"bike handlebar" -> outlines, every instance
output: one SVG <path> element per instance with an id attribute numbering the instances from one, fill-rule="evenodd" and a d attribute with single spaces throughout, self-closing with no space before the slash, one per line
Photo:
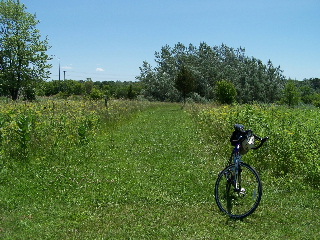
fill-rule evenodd
<path id="1" fill-rule="evenodd" d="M 254 149 L 255 150 L 260 148 L 269 138 L 269 137 L 262 138 L 251 132 L 253 131 L 249 130 L 247 132 L 246 130 L 246 135 L 244 136 L 239 136 L 241 137 L 234 142 L 237 142 L 239 144 L 245 139 L 247 134 L 249 133 L 249 135 L 253 136 L 258 139 L 260 140 L 260 144 L 257 146 L 250 149 Z"/>

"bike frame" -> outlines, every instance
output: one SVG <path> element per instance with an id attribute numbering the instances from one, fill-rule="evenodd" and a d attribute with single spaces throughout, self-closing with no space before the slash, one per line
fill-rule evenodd
<path id="1" fill-rule="evenodd" d="M 236 145 L 233 151 L 233 159 L 235 167 L 234 172 L 235 176 L 234 189 L 235 192 L 240 192 L 241 188 L 241 175 L 240 162 L 242 162 L 242 155 L 240 153 L 240 144 L 236 144 Z"/>
<path id="2" fill-rule="evenodd" d="M 235 181 L 233 185 L 234 185 L 234 191 L 240 193 L 241 191 L 241 169 L 240 162 L 242 162 L 242 156 L 240 152 L 241 144 L 242 143 L 238 142 L 237 143 L 234 148 L 232 153 L 233 162 L 235 166 L 234 173 L 235 178 L 234 182 Z M 253 134 L 251 130 L 246 131 L 248 132 L 261 141 L 259 145 L 251 149 L 259 149 L 264 143 L 264 142 L 268 140 L 268 137 L 264 138 L 262 138 L 254 134 Z M 232 160 L 232 159 L 230 159 L 230 164 Z"/>

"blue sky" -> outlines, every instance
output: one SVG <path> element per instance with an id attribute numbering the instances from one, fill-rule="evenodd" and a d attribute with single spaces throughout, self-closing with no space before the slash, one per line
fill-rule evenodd
<path id="1" fill-rule="evenodd" d="M 51 47 L 48 53 L 57 57 L 50 61 L 53 65 L 51 79 L 58 79 L 58 68 L 60 60 L 61 72 L 61 79 L 63 79 L 63 71 L 66 71 L 66 79 L 83 80 L 90 77 L 94 81 L 133 81 L 140 73 L 139 68 L 145 60 L 155 67 L 154 56 L 155 51 L 160 51 L 161 47 L 167 44 L 173 47 L 176 43 L 180 42 L 186 45 L 192 44 L 198 46 L 202 41 L 212 46 L 224 44 L 232 48 L 245 47 L 247 56 L 261 59 L 265 64 L 270 59 L 275 66 L 280 66 L 285 76 L 289 78 L 300 80 L 316 77 L 320 78 L 320 0 L 314 0 L 169 0 L 20 0 L 27 8 L 27 12 L 36 13 L 37 19 L 41 21 L 38 27 L 43 37 L 48 36 Z"/>

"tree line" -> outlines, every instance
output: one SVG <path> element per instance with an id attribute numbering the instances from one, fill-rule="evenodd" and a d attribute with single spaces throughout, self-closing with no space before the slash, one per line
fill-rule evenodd
<path id="1" fill-rule="evenodd" d="M 284 88 L 282 100 L 281 102 L 291 106 L 299 105 L 301 103 L 311 105 L 313 105 L 317 107 L 320 107 L 320 78 L 312 78 L 308 79 L 304 79 L 303 81 L 293 80 L 289 79 L 286 83 L 285 90 Z"/>
<path id="2" fill-rule="evenodd" d="M 310 104 L 320 107 L 320 78 L 315 78 L 305 79 L 301 81 L 288 79 L 284 76 L 280 66 L 275 67 L 270 60 L 265 64 L 259 59 L 245 55 L 245 49 L 240 47 L 236 49 L 229 47 L 224 44 L 217 46 L 210 46 L 203 41 L 198 48 L 190 43 L 188 47 L 181 43 L 178 43 L 172 47 L 168 45 L 163 46 L 159 52 L 155 52 L 155 60 L 156 66 L 152 67 L 148 62 L 144 61 L 140 69 L 140 74 L 137 78 L 142 84 L 142 89 L 144 97 L 151 100 L 168 101 L 184 101 L 188 98 L 193 101 L 205 102 L 210 101 L 216 101 L 224 104 L 239 103 L 252 103 L 252 102 L 285 104 L 292 106 L 303 104 Z"/>
<path id="3" fill-rule="evenodd" d="M 65 98 L 76 95 L 85 97 L 92 100 L 96 100 L 106 98 L 124 99 L 128 99 L 132 100 L 137 98 L 141 93 L 142 90 L 141 83 L 137 82 L 129 81 L 97 81 L 95 82 L 90 79 L 84 80 L 55 80 L 51 81 L 43 82 L 41 86 L 38 90 L 38 95 L 43 96 L 57 96 L 63 98 Z"/>
<path id="4" fill-rule="evenodd" d="M 240 103 L 249 103 L 255 101 L 269 103 L 274 102 L 280 99 L 286 82 L 280 67 L 274 67 L 270 60 L 265 64 L 260 60 L 253 57 L 249 57 L 245 55 L 245 49 L 240 47 L 236 49 L 229 47 L 224 44 L 220 46 L 210 46 L 203 42 L 197 47 L 191 44 L 188 46 L 179 43 L 172 47 L 168 45 L 163 46 L 160 51 L 155 53 L 155 58 L 156 66 L 152 67 L 146 60 L 140 68 L 140 75 L 136 78 L 143 83 L 145 96 L 151 99 L 163 101 L 178 101 L 184 98 L 186 94 L 192 99 L 215 100 L 219 100 L 219 85 L 229 90 L 234 87 L 236 91 L 234 100 Z M 189 87 L 188 91 L 176 87 L 181 85 L 181 74 L 188 74 Z"/>

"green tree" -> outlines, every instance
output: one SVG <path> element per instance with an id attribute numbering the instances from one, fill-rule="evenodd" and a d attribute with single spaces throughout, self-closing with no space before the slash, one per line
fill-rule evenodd
<path id="1" fill-rule="evenodd" d="M 183 98 L 183 101 L 185 104 L 187 95 L 194 91 L 195 87 L 195 79 L 192 73 L 188 68 L 183 65 L 180 70 L 176 78 L 175 85 L 175 86 L 177 89 L 181 94 Z"/>
<path id="2" fill-rule="evenodd" d="M 0 69 L 2 70 L 1 83 L 1 87 L 3 92 L 10 95 L 13 100 L 17 99 L 20 92 L 27 98 L 29 98 L 28 93 L 30 93 L 33 98 L 34 89 L 37 87 L 38 83 L 49 77 L 49 73 L 48 69 L 52 66 L 46 62 L 51 59 L 46 53 L 49 47 L 47 38 L 41 40 L 40 31 L 35 27 L 39 22 L 36 18 L 36 16 L 27 12 L 25 5 L 20 3 L 20 1 L 8 0 L 2 0 L 0 3 L 0 50 L 1 54 Z"/>
<path id="3" fill-rule="evenodd" d="M 319 93 L 315 93 L 311 96 L 312 102 L 311 102 L 314 106 L 319 107 L 320 107 L 320 94 Z"/>
<path id="4" fill-rule="evenodd" d="M 135 98 L 136 95 L 133 89 L 133 86 L 131 85 L 130 84 L 128 90 L 127 94 L 127 98 L 131 100 Z"/>
<path id="5" fill-rule="evenodd" d="M 215 90 L 216 97 L 219 102 L 223 104 L 231 104 L 235 102 L 236 100 L 237 92 L 235 87 L 233 83 L 225 80 L 220 80 L 222 81 L 217 82 Z"/>
<path id="6" fill-rule="evenodd" d="M 103 92 L 99 89 L 95 87 L 93 87 L 89 95 L 89 98 L 93 100 L 96 100 L 103 99 L 105 95 L 104 92 Z"/>
<path id="7" fill-rule="evenodd" d="M 299 104 L 301 98 L 301 94 L 296 84 L 293 80 L 288 80 L 288 81 L 283 92 L 283 95 L 282 102 L 290 106 L 294 106 Z"/>
<path id="8" fill-rule="evenodd" d="M 87 79 L 84 83 L 84 85 L 85 93 L 89 95 L 91 92 L 94 86 L 94 84 L 92 80 L 90 79 L 92 78 L 87 78 Z"/>
<path id="9" fill-rule="evenodd" d="M 301 92 L 301 101 L 302 99 L 303 103 L 308 104 L 312 104 L 312 102 L 313 98 L 316 93 L 314 89 L 311 88 L 311 86 L 306 85 L 298 87 L 300 92 Z"/>

